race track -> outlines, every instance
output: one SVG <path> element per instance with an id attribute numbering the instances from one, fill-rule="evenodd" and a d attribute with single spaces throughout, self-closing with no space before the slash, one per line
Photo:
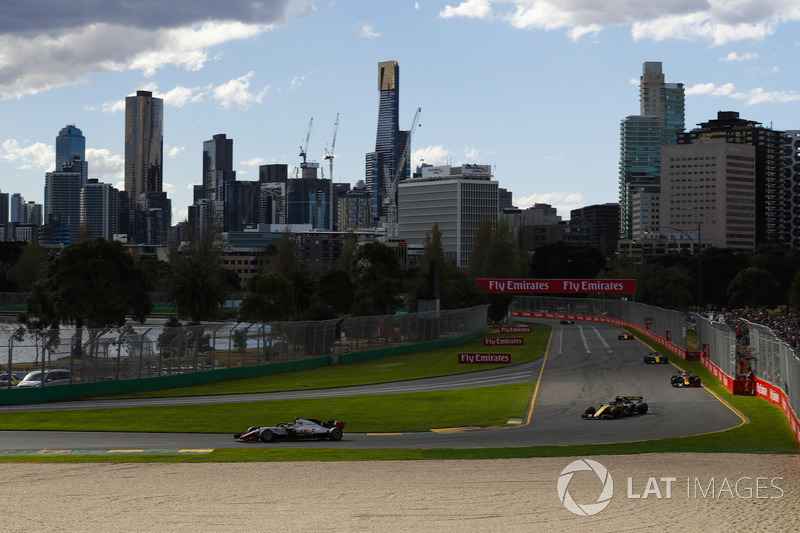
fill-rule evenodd
<path id="1" fill-rule="evenodd" d="M 526 382 L 534 383 L 536 392 L 529 424 L 487 429 L 466 428 L 398 435 L 346 434 L 341 442 L 319 441 L 283 442 L 276 444 L 238 443 L 228 434 L 34 432 L 0 432 L 0 450 L 78 449 L 83 450 L 123 449 L 208 449 L 252 446 L 378 448 L 461 448 L 615 443 L 701 434 L 736 427 L 744 422 L 744 418 L 706 388 L 684 389 L 671 387 L 670 378 L 678 369 L 672 365 L 650 365 L 643 363 L 643 356 L 650 350 L 638 340 L 624 341 L 616 339 L 620 329 L 611 325 L 579 322 L 564 326 L 558 321 L 540 320 L 553 325 L 554 329 L 546 358 L 523 365 L 470 374 L 386 384 L 325 390 L 204 397 L 102 401 L 87 401 L 0 407 L 0 412 L 127 407 L 136 406 L 246 402 L 467 388 Z M 612 420 L 585 420 L 579 416 L 589 405 L 596 406 L 618 395 L 642 395 L 649 406 L 648 414 Z M 253 424 L 270 425 L 278 420 L 254 420 Z M 314 413 L 297 413 L 301 416 L 314 417 Z"/>

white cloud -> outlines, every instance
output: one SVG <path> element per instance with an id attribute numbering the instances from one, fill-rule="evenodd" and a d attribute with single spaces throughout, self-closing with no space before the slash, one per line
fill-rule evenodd
<path id="1" fill-rule="evenodd" d="M 293 88 L 299 87 L 307 78 L 311 74 L 305 74 L 307 75 L 296 76 L 291 80 L 290 87 Z"/>
<path id="2" fill-rule="evenodd" d="M 239 162 L 239 166 L 252 167 L 256 167 L 267 164 L 266 159 L 260 157 L 256 157 L 248 160 L 244 160 Z"/>
<path id="3" fill-rule="evenodd" d="M 208 49 L 230 40 L 248 38 L 268 30 L 270 27 L 234 22 L 222 23 L 209 23 L 196 27 L 154 30 L 141 29 L 119 25 L 95 24 L 68 30 L 56 36 L 44 35 L 32 36 L 0 35 L 0 69 L 0 100 L 36 93 L 57 87 L 79 83 L 90 73 L 135 70 L 139 70 L 150 77 L 158 70 L 167 66 L 174 66 L 192 71 L 201 70 L 208 60 Z"/>
<path id="4" fill-rule="evenodd" d="M 381 34 L 374 31 L 374 29 L 372 25 L 368 23 L 363 23 L 359 28 L 359 33 L 361 37 L 373 39 L 379 37 Z"/>
<path id="5" fill-rule="evenodd" d="M 735 93 L 735 86 L 731 82 L 718 87 L 713 83 L 703 83 L 694 85 L 685 89 L 685 95 L 700 95 L 723 96 L 729 96 Z"/>
<path id="6" fill-rule="evenodd" d="M 424 163 L 436 166 L 449 164 L 449 160 L 451 157 L 451 153 L 439 144 L 438 146 L 430 146 L 415 150 L 413 150 L 410 159 L 412 169 L 415 169 L 419 164 Z"/>
<path id="7" fill-rule="evenodd" d="M 453 18 L 460 17 L 478 19 L 488 19 L 492 17 L 492 13 L 491 2 L 487 0 L 468 0 L 455 7 L 448 5 L 439 13 L 439 18 Z"/>
<path id="8" fill-rule="evenodd" d="M 104 181 L 109 178 L 116 179 L 124 179 L 124 156 L 110 153 L 109 149 L 99 149 L 87 148 L 85 156 L 88 164 L 89 176 Z"/>
<path id="9" fill-rule="evenodd" d="M 27 146 L 22 146 L 16 139 L 7 139 L 0 147 L 0 160 L 16 165 L 18 169 L 40 169 L 43 171 L 52 171 L 55 166 L 55 151 L 52 145 L 39 142 L 34 143 Z"/>
<path id="10" fill-rule="evenodd" d="M 603 2 L 588 2 L 581 0 L 517 0 L 505 1 L 483 0 L 466 0 L 455 6 L 447 5 L 438 15 L 443 18 L 501 19 L 517 29 L 550 30 L 565 30 L 569 38 L 576 41 L 587 35 L 597 36 L 604 28 L 629 25 L 633 39 L 708 41 L 715 45 L 751 39 L 763 39 L 774 32 L 779 24 L 800 21 L 800 8 L 792 0 L 708 0 L 701 2 L 694 0 L 663 0 L 659 2 L 643 2 L 639 0 L 607 0 Z"/>
<path id="11" fill-rule="evenodd" d="M 257 93 L 250 91 L 250 80 L 255 72 L 251 71 L 245 75 L 227 82 L 212 89 L 214 98 L 219 101 L 223 108 L 228 109 L 235 104 L 244 110 L 250 107 L 255 103 L 260 103 L 270 87 L 267 85 Z"/>
<path id="12" fill-rule="evenodd" d="M 727 62 L 741 62 L 750 60 L 758 58 L 758 54 L 754 52 L 747 53 L 740 56 L 735 50 L 724 56 L 719 58 L 720 61 Z"/>
<path id="13" fill-rule="evenodd" d="M 168 147 L 167 150 L 167 156 L 171 158 L 173 158 L 179 155 L 185 151 L 185 147 L 183 146 L 176 146 L 172 147 Z"/>

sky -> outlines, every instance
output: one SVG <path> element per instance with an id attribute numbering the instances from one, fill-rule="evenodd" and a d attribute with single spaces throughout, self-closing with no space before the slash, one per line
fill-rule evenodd
<path id="1" fill-rule="evenodd" d="M 124 99 L 145 89 L 164 99 L 164 187 L 173 203 L 173 225 L 186 219 L 194 185 L 202 183 L 202 142 L 222 133 L 233 139 L 234 165 L 239 180 L 257 180 L 259 164 L 286 163 L 292 174 L 301 161 L 300 149 L 308 138 L 308 160 L 319 162 L 327 179 L 332 173 L 324 154 L 333 153 L 333 181 L 352 183 L 365 178 L 365 154 L 374 150 L 378 109 L 378 62 L 394 60 L 400 64 L 400 128 L 410 129 L 417 108 L 422 108 L 411 144 L 411 164 L 490 164 L 499 186 L 511 190 L 516 207 L 550 203 L 566 221 L 572 208 L 618 201 L 619 124 L 626 116 L 639 114 L 639 79 L 644 61 L 661 61 L 667 82 L 685 84 L 687 130 L 716 116 L 718 111 L 738 111 L 741 117 L 781 130 L 800 129 L 800 4 L 795 0 L 603 0 L 431 1 L 255 0 L 4 0 L 0 28 L 0 191 L 43 204 L 45 172 L 55 169 L 55 137 L 67 123 L 83 130 L 90 176 L 124 189 Z"/>

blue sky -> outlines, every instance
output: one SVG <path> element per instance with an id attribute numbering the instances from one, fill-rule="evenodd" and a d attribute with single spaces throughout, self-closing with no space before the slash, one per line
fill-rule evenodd
<path id="1" fill-rule="evenodd" d="M 538 201 L 554 205 L 565 220 L 572 208 L 618 200 L 619 123 L 625 116 L 639 114 L 638 81 L 644 61 L 661 61 L 667 81 L 685 83 L 687 129 L 727 109 L 777 129 L 800 129 L 800 72 L 796 60 L 800 46 L 800 6 L 795 0 L 666 0 L 654 3 L 637 0 L 553 0 L 448 2 L 143 0 L 5 0 L 0 31 L 0 190 L 43 204 L 44 173 L 54 168 L 54 142 L 59 130 L 69 122 L 81 128 L 86 138 L 90 176 L 123 188 L 124 98 L 146 89 L 165 100 L 164 186 L 173 202 L 173 224 L 185 219 L 193 184 L 200 183 L 202 142 L 221 132 L 234 140 L 234 166 L 239 180 L 256 180 L 260 163 L 285 163 L 294 169 L 313 117 L 307 157 L 318 161 L 330 177 L 324 151 L 331 148 L 336 114 L 341 115 L 334 152 L 333 180 L 353 183 L 364 178 L 364 154 L 374 149 L 378 107 L 377 63 L 393 59 L 400 63 L 400 126 L 409 129 L 417 107 L 423 108 L 412 144 L 412 164 L 491 163 L 500 186 L 513 191 L 516 206 L 525 208 Z"/>

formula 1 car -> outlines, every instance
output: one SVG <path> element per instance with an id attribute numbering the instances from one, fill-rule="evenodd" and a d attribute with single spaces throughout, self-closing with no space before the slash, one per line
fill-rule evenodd
<path id="1" fill-rule="evenodd" d="M 561 319 L 561 324 L 574 324 L 574 320 L 567 319 L 563 319 L 562 321 Z"/>
<path id="2" fill-rule="evenodd" d="M 627 332 L 623 332 L 618 335 L 618 340 L 633 340 L 635 336 L 631 333 Z"/>
<path id="3" fill-rule="evenodd" d="M 295 417 L 294 423 L 280 423 L 270 427 L 262 427 L 252 426 L 244 434 L 234 434 L 234 438 L 242 442 L 252 442 L 256 441 L 271 442 L 281 439 L 290 440 L 313 439 L 329 439 L 335 441 L 342 440 L 345 422 L 335 421 L 322 422 L 316 419 L 303 419 Z"/>
<path id="4" fill-rule="evenodd" d="M 616 419 L 625 416 L 648 413 L 648 404 L 643 402 L 643 397 L 639 396 L 618 396 L 597 409 L 592 406 L 588 407 L 580 417 L 587 419 Z"/>
<path id="5" fill-rule="evenodd" d="M 688 371 L 684 371 L 679 374 L 671 377 L 671 383 L 673 387 L 701 387 L 701 380 L 699 376 L 693 375 Z"/>
<path id="6" fill-rule="evenodd" d="M 669 363 L 668 357 L 659 353 L 654 351 L 649 354 L 644 356 L 644 363 L 651 364 L 665 364 Z"/>

